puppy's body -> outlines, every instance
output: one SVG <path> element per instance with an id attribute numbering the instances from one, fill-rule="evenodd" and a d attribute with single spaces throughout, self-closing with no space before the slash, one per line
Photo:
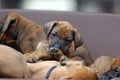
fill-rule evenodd
<path id="1" fill-rule="evenodd" d="M 33 22 L 17 13 L 8 13 L 10 14 L 6 15 L 6 17 L 2 20 L 3 26 L 1 29 L 2 37 L 1 35 L 1 40 L 2 40 L 4 36 L 5 38 L 5 35 L 9 36 L 11 38 L 8 38 L 14 40 L 14 43 L 16 43 L 16 48 L 24 54 L 30 52 L 35 51 L 37 46 L 40 41 L 45 40 L 45 35 L 41 26 Z M 36 56 L 39 54 L 35 54 Z M 30 53 L 29 55 L 31 55 Z M 33 57 L 34 59 L 34 56 Z"/>
<path id="2" fill-rule="evenodd" d="M 11 78 L 29 78 L 30 76 L 29 69 L 28 71 L 27 65 L 25 59 L 21 53 L 9 47 L 4 45 L 0 45 L 0 77 Z"/>
<path id="3" fill-rule="evenodd" d="M 97 80 L 96 75 L 94 71 L 88 67 L 84 66 L 79 60 L 79 62 L 71 61 L 73 62 L 67 61 L 70 62 L 65 65 L 67 66 L 61 66 L 59 62 L 53 61 L 45 61 L 43 62 L 31 64 L 27 64 L 29 65 L 29 68 L 32 74 L 31 74 L 33 79 L 45 79 L 46 74 L 51 67 L 56 66 L 57 66 L 51 73 L 49 77 L 49 79 L 72 79 L 87 80 Z"/>

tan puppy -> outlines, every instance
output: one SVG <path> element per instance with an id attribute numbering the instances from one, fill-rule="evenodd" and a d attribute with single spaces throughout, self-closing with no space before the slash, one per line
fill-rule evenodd
<path id="1" fill-rule="evenodd" d="M 24 54 L 28 52 L 30 52 L 36 50 L 36 47 L 38 43 L 42 40 L 45 40 L 45 35 L 41 26 L 31 21 L 17 13 L 10 13 L 6 15 L 2 21 L 3 25 L 0 31 L 1 31 L 1 35 L 2 33 L 0 40 L 4 41 L 3 40 L 3 39 L 7 40 L 5 38 L 9 37 L 9 39 L 14 40 L 14 42 L 16 45 L 17 50 L 21 51 Z M 32 58 L 30 59 L 36 58 L 34 57 L 40 54 L 35 54 L 35 56 L 31 54 L 28 55 Z"/>
<path id="2" fill-rule="evenodd" d="M 9 47 L 4 45 L 0 45 L 0 77 L 11 78 L 29 78 L 30 76 L 29 69 L 28 71 L 27 65 L 25 59 L 21 53 Z"/>
<path id="3" fill-rule="evenodd" d="M 63 62 L 67 65 L 65 66 L 61 66 L 59 62 L 55 61 L 46 61 L 34 63 L 26 63 L 26 61 L 23 55 L 21 55 L 21 53 L 9 47 L 2 45 L 0 45 L 0 77 L 7 78 L 24 78 L 37 80 L 38 79 L 71 79 L 88 80 L 97 80 L 96 77 L 96 75 L 94 71 L 90 68 L 84 65 L 83 62 L 79 61 L 69 61 Z M 55 66 L 58 66 L 52 70 L 49 70 Z"/>
<path id="4" fill-rule="evenodd" d="M 97 74 L 98 78 L 99 77 L 105 72 L 110 69 L 111 69 L 112 59 L 113 61 L 112 57 L 106 56 L 101 56 L 99 57 L 95 60 L 95 61 L 90 67 L 94 69 Z"/>
<path id="5" fill-rule="evenodd" d="M 89 51 L 87 47 L 84 43 L 81 37 L 81 36 L 78 31 L 74 28 L 73 27 L 69 22 L 63 21 L 53 21 L 46 23 L 44 27 L 44 32 L 46 33 L 48 41 L 49 41 L 49 48 L 51 52 L 54 52 L 56 55 L 57 53 L 55 53 L 56 51 L 58 49 L 60 49 L 63 53 L 65 55 L 70 58 L 79 57 L 83 58 L 88 66 L 89 65 L 93 62 L 93 61 Z"/>

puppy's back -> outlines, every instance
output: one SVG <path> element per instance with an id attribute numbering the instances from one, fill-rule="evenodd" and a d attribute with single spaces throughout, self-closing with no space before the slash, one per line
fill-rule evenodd
<path id="1" fill-rule="evenodd" d="M 27 68 L 27 65 L 25 59 L 21 53 L 9 47 L 4 45 L 0 45 L 0 77 L 10 78 L 8 77 L 22 78 L 29 77 L 29 72 Z"/>

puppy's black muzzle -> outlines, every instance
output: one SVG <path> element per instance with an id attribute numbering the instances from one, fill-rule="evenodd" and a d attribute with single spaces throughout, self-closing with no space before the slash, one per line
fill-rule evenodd
<path id="1" fill-rule="evenodd" d="M 61 40 L 56 40 L 58 41 L 51 41 L 49 44 L 49 49 L 55 51 L 58 49 L 59 49 L 64 53 L 68 52 L 67 51 L 66 47 L 64 46 L 67 45 L 63 43 L 65 42 Z"/>

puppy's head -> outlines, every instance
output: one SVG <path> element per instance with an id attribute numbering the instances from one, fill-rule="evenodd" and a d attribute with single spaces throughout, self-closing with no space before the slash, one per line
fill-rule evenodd
<path id="1" fill-rule="evenodd" d="M 74 28 L 73 27 L 69 22 L 63 21 L 53 21 L 46 23 L 44 27 L 44 31 L 47 36 L 47 39 L 49 39 L 49 48 L 53 47 L 58 48 L 62 50 L 64 54 L 68 53 L 68 54 L 73 51 L 78 47 L 82 45 L 83 43 L 82 38 L 81 40 L 81 36 L 78 31 Z"/>
<path id="2" fill-rule="evenodd" d="M 113 68 L 115 69 L 111 69 L 107 71 L 104 73 L 103 74 L 100 78 L 99 80 L 111 80 L 115 78 L 120 78 L 120 69 L 118 68 Z"/>
<path id="3" fill-rule="evenodd" d="M 16 40 L 18 32 L 16 28 L 17 28 L 17 26 L 19 19 L 19 14 L 15 13 L 10 13 L 6 15 L 2 20 L 2 27 L 0 29 L 1 34 L 2 32 L 2 36 L 1 36 L 2 38 L 4 34 L 8 34 L 6 35 L 8 36 L 12 39 Z"/>
<path id="4" fill-rule="evenodd" d="M 15 13 L 10 13 L 6 15 L 0 22 L 0 43 L 10 46 L 17 48 L 16 47 L 16 42 L 15 41 L 17 37 L 17 33 L 19 32 L 16 32 L 16 25 L 17 27 L 19 16 L 18 18 L 19 14 Z"/>
<path id="5" fill-rule="evenodd" d="M 3 32 L 4 32 L 10 27 L 16 26 L 18 21 L 18 18 L 19 14 L 15 13 L 10 13 L 8 14 L 4 17 L 2 21 L 3 25 L 2 29 L 0 30 Z"/>

